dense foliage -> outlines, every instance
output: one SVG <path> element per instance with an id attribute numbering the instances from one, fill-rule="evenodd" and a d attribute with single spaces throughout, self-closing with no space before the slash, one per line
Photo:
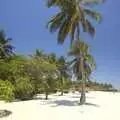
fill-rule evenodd
<path id="1" fill-rule="evenodd" d="M 0 80 L 0 99 L 2 99 L 6 101 L 7 102 L 9 102 L 13 100 L 14 98 L 14 87 L 8 80 L 2 81 L 4 80 Z"/>
<path id="2" fill-rule="evenodd" d="M 64 92 L 68 92 L 69 90 L 73 90 L 80 91 L 81 89 L 81 81 L 72 82 L 71 79 L 71 74 L 69 74 L 69 69 L 67 69 L 67 66 L 65 58 L 63 56 L 59 57 L 58 58 L 54 56 L 54 57 L 50 54 L 46 55 L 48 54 L 43 53 L 39 54 L 39 55 L 35 53 L 35 55 L 30 56 L 32 57 L 18 56 L 17 55 L 10 58 L 12 59 L 8 61 L 4 60 L 1 60 L 0 63 L 0 99 L 4 99 L 6 101 L 11 101 L 14 99 L 26 100 L 27 99 L 32 99 L 32 98 L 35 94 L 42 93 L 43 93 L 47 96 L 44 98 L 48 99 L 48 95 L 55 92 L 60 91 L 62 96 Z M 88 81 L 86 84 L 87 89 L 92 90 L 107 90 L 112 89 L 112 85 L 106 84 L 101 84 L 96 82 Z"/>
<path id="3" fill-rule="evenodd" d="M 0 49 L 0 99 L 2 99 L 6 101 L 7 102 L 11 101 L 15 99 L 25 100 L 28 99 L 32 99 L 35 94 L 41 93 L 45 94 L 45 99 L 48 99 L 48 95 L 55 92 L 60 91 L 62 95 L 70 90 L 73 90 L 80 91 L 82 87 L 82 85 L 81 81 L 71 81 L 72 73 L 76 74 L 80 73 L 80 71 L 77 73 L 80 63 L 78 58 L 78 62 L 77 59 L 77 55 L 80 59 L 79 55 L 79 49 L 77 49 L 77 46 L 73 47 L 73 48 L 69 54 L 70 55 L 74 54 L 75 55 L 75 59 L 73 61 L 67 59 L 63 56 L 61 56 L 57 57 L 55 53 L 46 54 L 44 51 L 37 49 L 33 55 L 27 56 L 13 54 L 13 49 L 11 48 L 12 49 L 8 48 L 13 45 L 9 44 L 4 44 L 9 46 L 7 46 Z M 86 85 L 87 89 L 92 90 L 110 90 L 114 87 L 110 84 L 102 84 L 90 81 L 89 78 L 90 73 L 91 75 L 92 69 L 92 64 L 94 67 L 94 63 L 91 58 L 90 54 L 86 51 L 87 54 L 83 56 L 84 60 L 85 60 L 84 65 L 84 73 L 86 81 Z M 9 40 L 5 38 L 2 31 L 0 38 L 0 44 L 6 43 Z M 79 44 L 81 44 L 81 51 L 83 46 L 84 49 L 85 48 L 83 44 L 85 44 L 84 42 Z M 4 54 L 2 54 L 3 48 L 4 50 Z M 79 80 L 81 76 L 79 74 Z M 10 50 L 5 50 L 8 49 Z M 72 65 L 71 64 L 72 61 Z"/>

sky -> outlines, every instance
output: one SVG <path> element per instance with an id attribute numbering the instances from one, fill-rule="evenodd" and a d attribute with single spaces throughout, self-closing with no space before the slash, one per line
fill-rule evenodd
<path id="1" fill-rule="evenodd" d="M 50 8 L 48 9 L 46 5 L 46 0 L 0 0 L 0 29 L 4 29 L 7 36 L 13 39 L 12 43 L 15 47 L 16 48 L 16 52 L 20 54 L 29 55 L 34 53 L 36 48 L 41 49 L 43 49 L 46 53 L 55 52 L 58 56 L 61 55 L 66 55 L 68 48 L 69 41 L 68 38 L 63 46 L 58 45 L 57 42 L 57 33 L 51 34 L 47 28 L 46 29 L 46 25 L 52 15 L 56 14 L 58 10 L 54 8 Z M 100 24 L 95 24 L 96 30 L 96 34 L 94 38 L 93 39 L 87 34 L 83 34 L 82 39 L 85 39 L 91 46 L 91 52 L 92 54 L 95 58 L 97 64 L 97 68 L 92 77 L 97 81 L 104 82 L 112 83 L 115 87 L 120 88 L 120 46 L 120 18 L 119 13 L 120 9 L 119 4 L 120 6 L 120 1 L 118 0 L 112 1 L 114 0 L 106 0 L 106 2 L 96 7 L 96 11 L 97 10 L 102 14 L 103 18 L 102 23 Z"/>

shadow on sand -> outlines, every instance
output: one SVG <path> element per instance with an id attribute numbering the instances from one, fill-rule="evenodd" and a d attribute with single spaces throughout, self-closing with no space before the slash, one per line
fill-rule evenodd
<path id="1" fill-rule="evenodd" d="M 38 100 L 45 100 L 45 97 L 43 96 L 37 96 L 39 97 L 35 97 L 24 99 L 16 99 L 11 102 L 21 102 L 25 101 Z M 49 100 L 53 99 L 49 97 L 48 100 Z"/>
<path id="2" fill-rule="evenodd" d="M 80 96 L 69 96 L 72 98 L 80 98 Z M 95 97 L 92 97 L 86 96 L 86 98 L 93 99 L 95 99 Z"/>
<path id="3" fill-rule="evenodd" d="M 86 102 L 84 105 L 83 103 L 83 105 L 96 107 L 101 107 L 99 105 L 91 103 Z M 81 105 L 80 102 L 79 105 Z"/>
<path id="4" fill-rule="evenodd" d="M 48 104 L 52 104 L 51 107 L 64 106 L 69 106 L 67 107 L 72 106 L 81 106 L 81 104 L 77 101 L 63 100 L 55 100 L 57 101 L 53 101 L 46 103 Z M 99 107 L 101 107 L 99 105 L 91 103 L 85 103 L 84 105 L 88 106 Z M 56 105 L 53 105 L 54 104 Z"/>
<path id="5" fill-rule="evenodd" d="M 0 118 L 7 117 L 12 114 L 12 112 L 8 110 L 4 109 L 2 110 L 0 110 Z"/>
<path id="6" fill-rule="evenodd" d="M 57 100 L 49 103 L 52 104 L 56 104 L 54 105 L 53 106 L 53 107 L 62 106 L 77 106 L 77 101 L 73 101 L 65 100 Z"/>

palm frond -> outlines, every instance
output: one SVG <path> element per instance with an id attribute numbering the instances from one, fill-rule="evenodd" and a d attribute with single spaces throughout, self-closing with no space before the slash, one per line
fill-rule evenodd
<path id="1" fill-rule="evenodd" d="M 61 24 L 63 23 L 65 19 L 65 15 L 64 12 L 61 12 L 59 13 L 52 18 L 48 23 L 47 26 L 50 30 L 50 32 L 56 32 L 57 29 L 60 28 Z"/>
<path id="2" fill-rule="evenodd" d="M 69 32 L 70 26 L 70 22 L 66 20 L 65 20 L 61 27 L 60 28 L 58 34 L 58 44 L 63 44 L 65 39 L 66 39 L 67 36 Z"/>
<path id="3" fill-rule="evenodd" d="M 90 68 L 89 64 L 87 64 L 84 60 L 84 72 L 86 79 L 89 79 L 90 76 L 92 72 L 91 66 Z"/>
<path id="4" fill-rule="evenodd" d="M 78 59 L 75 58 L 69 62 L 65 63 L 69 66 L 73 65 L 76 61 Z"/>
<path id="5" fill-rule="evenodd" d="M 75 32 L 76 32 L 78 31 L 75 31 L 79 29 L 80 31 L 79 21 L 79 17 L 80 17 L 78 12 L 76 12 L 74 11 L 71 16 L 70 22 L 71 22 L 70 35 L 71 49 L 73 44 Z M 79 33 L 78 34 L 81 32 L 79 31 L 78 30 Z"/>
<path id="6" fill-rule="evenodd" d="M 59 4 L 60 0 L 48 0 L 47 2 L 47 6 L 50 7 L 54 6 L 55 5 Z"/>
<path id="7" fill-rule="evenodd" d="M 73 46 L 70 51 L 71 52 L 68 52 L 69 57 L 70 56 L 74 56 L 77 57 L 78 56 L 82 56 L 80 55 L 85 56 L 89 51 L 89 45 L 84 42 L 85 41 L 80 40 L 76 40 L 76 42 L 75 40 Z"/>
<path id="8" fill-rule="evenodd" d="M 91 9 L 85 9 L 84 7 L 84 13 L 91 17 L 97 21 L 99 24 L 101 22 L 102 18 L 101 14 L 95 11 L 89 10 Z"/>
<path id="9" fill-rule="evenodd" d="M 86 6 L 91 6 L 101 4 L 105 2 L 105 0 L 80 0 L 80 3 Z"/>
<path id="10" fill-rule="evenodd" d="M 70 40 L 71 44 L 70 42 L 71 49 L 73 44 L 75 32 L 76 26 L 76 24 L 71 24 L 70 33 Z"/>
<path id="11" fill-rule="evenodd" d="M 92 55 L 88 54 L 88 56 L 87 54 L 85 58 L 87 62 L 91 67 L 91 69 L 96 69 L 96 63 L 94 57 Z"/>
<path id="12" fill-rule="evenodd" d="M 77 65 L 77 61 L 73 66 L 73 73 L 76 74 L 78 72 L 76 71 Z"/>
<path id="13" fill-rule="evenodd" d="M 95 29 L 92 25 L 90 21 L 86 19 L 84 22 L 82 22 L 83 27 L 84 31 L 85 32 L 91 33 L 89 34 L 92 36 L 94 36 L 96 31 L 95 30 Z"/>
<path id="14" fill-rule="evenodd" d="M 70 3 L 72 3 L 68 0 L 48 0 L 47 2 L 47 6 L 50 7 L 56 6 L 61 8 L 62 7 L 63 8 L 64 6 L 64 9 L 66 5 Z M 72 1 L 73 0 L 71 0 L 71 1 Z"/>

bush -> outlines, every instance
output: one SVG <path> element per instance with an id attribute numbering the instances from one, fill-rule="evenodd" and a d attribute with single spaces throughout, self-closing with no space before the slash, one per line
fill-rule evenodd
<path id="1" fill-rule="evenodd" d="M 0 97 L 1 99 L 6 101 L 7 102 L 11 102 L 14 98 L 14 87 L 13 86 L 9 81 L 5 80 L 6 81 L 0 80 Z"/>
<path id="2" fill-rule="evenodd" d="M 31 82 L 29 77 L 20 77 L 16 80 L 15 91 L 15 98 L 22 100 L 25 100 L 32 99 L 32 98 L 34 94 L 34 86 Z"/>

